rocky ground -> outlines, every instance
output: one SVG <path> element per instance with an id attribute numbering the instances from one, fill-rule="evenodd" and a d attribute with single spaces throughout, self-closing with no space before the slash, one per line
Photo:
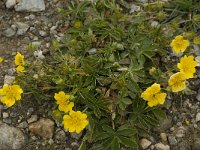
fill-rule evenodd
<path id="1" fill-rule="evenodd" d="M 63 2 L 56 0 L 46 0 L 42 4 L 43 0 L 22 0 L 24 1 L 23 5 L 15 3 L 15 0 L 4 0 L 0 2 L 0 56 L 4 59 L 3 64 L 0 64 L 0 87 L 5 83 L 10 83 L 14 78 L 14 65 L 13 61 L 17 51 L 18 52 L 24 53 L 26 58 L 35 56 L 33 52 L 28 50 L 28 45 L 31 43 L 38 46 L 41 51 L 46 51 L 50 46 L 53 39 L 60 40 L 68 24 L 66 20 L 61 19 L 55 12 L 55 8 L 62 5 L 63 7 Z M 54 122 L 50 115 L 51 107 L 47 102 L 37 107 L 37 103 L 33 101 L 31 97 L 27 97 L 25 101 L 22 102 L 14 107 L 8 109 L 0 104 L 0 149 L 16 149 L 33 150 L 37 149 L 42 150 L 52 149 L 65 150 L 77 149 L 80 144 L 81 135 L 71 134 L 63 130 L 63 128 Z M 168 115 L 166 120 L 158 127 L 153 129 L 153 134 L 150 136 L 144 136 L 140 141 L 140 145 L 141 149 L 156 150 L 200 150 L 200 93 L 198 90 L 200 84 L 199 80 L 200 76 L 196 76 L 198 77 L 192 81 L 190 88 L 194 90 L 191 95 L 187 95 L 180 97 L 176 95 L 168 95 L 168 101 L 169 103 L 166 110 Z M 31 6 L 35 6 L 33 10 Z"/>

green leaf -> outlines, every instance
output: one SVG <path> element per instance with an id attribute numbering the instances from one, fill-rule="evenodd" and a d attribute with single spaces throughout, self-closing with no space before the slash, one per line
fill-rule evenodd
<path id="1" fill-rule="evenodd" d="M 116 137 L 114 137 L 113 141 L 112 139 L 111 148 L 113 150 L 120 150 L 120 145 L 118 141 L 118 138 Z"/>
<path id="2" fill-rule="evenodd" d="M 129 147 L 134 148 L 138 147 L 137 141 L 135 139 L 128 137 L 120 136 L 118 137 L 120 142 L 121 143 Z"/>

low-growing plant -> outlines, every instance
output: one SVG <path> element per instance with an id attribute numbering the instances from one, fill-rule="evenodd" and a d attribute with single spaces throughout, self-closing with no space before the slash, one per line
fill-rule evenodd
<path id="1" fill-rule="evenodd" d="M 15 57 L 15 61 L 17 73 L 16 77 L 15 84 L 19 84 L 26 94 L 31 94 L 37 100 L 41 101 L 45 100 L 55 106 L 52 115 L 56 122 L 64 125 L 64 128 L 71 132 L 80 133 L 86 127 L 80 150 L 86 149 L 86 146 L 92 149 L 108 149 L 117 150 L 123 146 L 133 148 L 138 147 L 138 138 L 144 134 L 150 133 L 150 129 L 160 123 L 165 117 L 165 113 L 162 108 L 165 107 L 165 100 L 168 92 L 178 92 L 186 89 L 186 80 L 193 78 L 196 70 L 197 63 L 191 53 L 186 51 L 191 45 L 199 43 L 192 43 L 183 36 L 178 34 L 171 42 L 171 35 L 167 35 L 161 25 L 153 26 L 150 21 L 149 12 L 141 11 L 133 14 L 129 13 L 126 3 L 119 3 L 112 0 L 99 0 L 95 2 L 86 1 L 82 2 L 74 1 L 70 2 L 67 9 L 58 9 L 62 16 L 69 20 L 69 26 L 63 36 L 61 41 L 53 41 L 48 53 L 45 55 L 45 59 L 35 59 L 29 63 L 19 52 Z M 185 53 L 191 56 L 186 56 L 182 57 L 176 67 L 167 68 L 160 60 L 170 53 L 174 53 L 174 55 Z M 6 91 L 7 84 L 0 91 L 0 95 L 8 98 Z M 149 11 L 160 10 L 160 6 L 151 10 L 152 5 L 143 7 Z M 4 97 L 0 101 L 8 106 Z M 15 100 L 19 100 L 19 94 L 17 97 L 13 94 Z M 162 23 L 164 18 L 157 20 Z M 22 93 L 21 88 L 18 94 Z M 198 42 L 198 37 L 194 40 Z"/>

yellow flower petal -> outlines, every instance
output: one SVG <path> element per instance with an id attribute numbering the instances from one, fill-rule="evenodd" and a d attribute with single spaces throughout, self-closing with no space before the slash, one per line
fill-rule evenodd
<path id="1" fill-rule="evenodd" d="M 155 95 L 155 97 L 157 100 L 159 104 L 164 104 L 165 100 L 165 99 L 167 95 L 166 93 L 159 93 Z"/>
<path id="2" fill-rule="evenodd" d="M 152 98 L 153 95 L 159 92 L 160 92 L 160 85 L 156 83 L 155 82 L 152 86 L 147 88 L 141 95 L 142 98 L 147 101 Z"/>
<path id="3" fill-rule="evenodd" d="M 8 107 L 12 106 L 13 105 L 14 105 L 16 100 L 20 100 L 21 99 L 21 95 L 23 92 L 23 91 L 20 87 L 19 85 L 9 85 L 5 84 L 3 87 L 3 88 L 0 89 L 0 94 L 2 97 L 0 98 L 1 102 L 7 106 Z"/>
<path id="4" fill-rule="evenodd" d="M 194 37 L 193 42 L 194 44 L 199 45 L 200 43 L 200 38 L 198 37 Z"/>
<path id="5" fill-rule="evenodd" d="M 88 124 L 87 118 L 84 117 L 87 116 L 87 115 L 79 111 L 75 112 L 76 111 L 72 111 L 68 114 L 70 115 L 64 115 L 63 120 L 64 128 L 68 130 L 70 131 L 68 132 L 73 132 L 80 133 Z"/>
<path id="6" fill-rule="evenodd" d="M 65 94 L 65 92 L 61 91 L 59 93 L 55 93 L 54 97 L 57 102 L 55 103 L 60 104 L 64 102 L 69 100 L 70 96 L 70 95 Z"/>
<path id="7" fill-rule="evenodd" d="M 195 71 L 196 73 L 196 68 L 195 68 L 197 65 L 198 64 L 197 61 L 194 60 L 194 56 L 188 56 L 188 58 L 185 54 L 185 56 L 181 58 L 180 63 L 177 64 L 177 66 L 180 70 L 180 72 L 184 73 L 186 78 L 186 79 L 193 78 L 194 76 Z"/>
<path id="8" fill-rule="evenodd" d="M 178 92 L 184 90 L 186 86 L 185 83 L 186 77 L 184 73 L 180 72 L 173 74 L 168 81 L 168 85 L 171 86 L 172 90 L 172 92 Z"/>
<path id="9" fill-rule="evenodd" d="M 74 108 L 74 103 L 72 102 L 68 103 L 70 102 L 64 102 L 59 104 L 58 108 L 60 111 L 64 111 L 66 113 L 70 112 L 71 111 L 72 111 L 73 106 Z"/>
<path id="10" fill-rule="evenodd" d="M 23 66 L 19 66 L 15 69 L 19 72 L 25 72 L 25 68 Z"/>
<path id="11" fill-rule="evenodd" d="M 24 55 L 20 54 L 22 53 L 17 52 L 17 55 L 15 57 L 15 65 L 20 66 L 24 66 L 25 62 L 24 64 Z"/>
<path id="12" fill-rule="evenodd" d="M 177 53 L 177 54 L 181 52 L 184 52 L 190 44 L 189 41 L 184 39 L 183 36 L 179 35 L 174 38 L 176 39 L 173 39 L 171 43 L 170 44 L 170 45 L 175 53 Z"/>
<path id="13" fill-rule="evenodd" d="M 2 59 L 4 58 L 0 57 L 0 63 L 4 60 Z"/>
<path id="14" fill-rule="evenodd" d="M 81 21 L 76 21 L 74 25 L 74 27 L 79 28 L 81 27 Z"/>

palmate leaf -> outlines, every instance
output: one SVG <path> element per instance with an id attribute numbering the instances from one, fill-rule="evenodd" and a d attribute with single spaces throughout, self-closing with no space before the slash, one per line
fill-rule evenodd
<path id="1" fill-rule="evenodd" d="M 79 94 L 82 99 L 82 102 L 89 108 L 93 111 L 96 116 L 96 117 L 100 118 L 105 112 L 108 112 L 108 101 L 107 101 L 103 99 L 97 99 L 93 96 L 92 95 L 94 94 L 90 94 L 87 90 L 84 90 L 80 93 Z"/>
<path id="2" fill-rule="evenodd" d="M 94 140 L 98 141 L 98 144 L 100 141 L 99 149 L 103 149 L 106 150 L 110 147 L 113 150 L 120 150 L 120 146 L 121 144 L 132 148 L 137 147 L 137 132 L 135 128 L 130 126 L 131 125 L 126 124 L 121 126 L 116 130 L 111 127 L 106 125 L 101 128 L 103 129 L 99 134 L 98 132 L 96 139 Z M 93 148 L 96 149 L 98 148 Z"/>
<path id="3" fill-rule="evenodd" d="M 130 116 L 130 118 L 129 118 L 132 125 L 138 128 L 142 129 L 146 132 L 148 132 L 152 127 L 157 125 L 159 124 L 161 120 L 165 118 L 165 113 L 160 108 L 154 107 L 148 107 L 146 106 L 146 102 L 143 100 L 138 98 L 134 100 L 132 106 L 133 104 L 133 112 Z M 162 115 L 159 115 L 160 114 Z"/>

